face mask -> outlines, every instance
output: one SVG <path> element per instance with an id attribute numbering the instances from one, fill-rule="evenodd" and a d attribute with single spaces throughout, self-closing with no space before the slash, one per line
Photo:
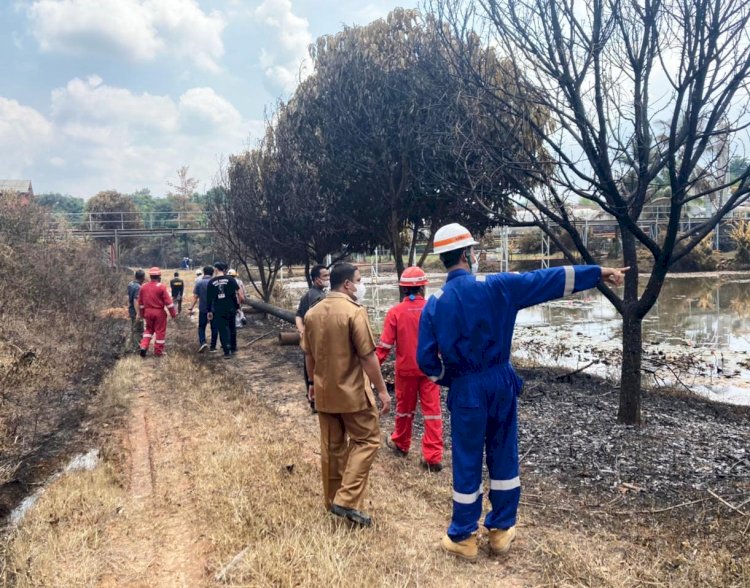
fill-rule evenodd
<path id="1" fill-rule="evenodd" d="M 324 289 L 329 289 L 330 287 L 330 280 L 326 280 L 321 282 L 321 288 Z"/>
<path id="2" fill-rule="evenodd" d="M 355 300 L 360 301 L 364 298 L 366 292 L 366 288 L 364 283 L 360 282 L 361 283 L 356 284 L 356 290 L 354 294 Z"/>

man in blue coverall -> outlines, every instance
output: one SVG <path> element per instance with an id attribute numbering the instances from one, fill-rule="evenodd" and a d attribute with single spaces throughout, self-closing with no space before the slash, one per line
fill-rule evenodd
<path id="1" fill-rule="evenodd" d="M 464 226 L 455 223 L 439 228 L 434 237 L 434 252 L 439 254 L 448 272 L 446 283 L 430 297 L 421 315 L 417 354 L 418 365 L 424 373 L 439 384 L 449 387 L 448 408 L 450 412 L 453 461 L 453 511 L 451 523 L 441 542 L 443 551 L 470 560 L 476 559 L 478 554 L 476 534 L 482 510 L 482 459 L 485 446 L 490 480 L 489 496 L 492 508 L 485 518 L 491 553 L 506 553 L 515 537 L 516 514 L 520 496 L 519 464 L 517 436 L 517 397 L 521 391 L 523 381 L 516 374 L 510 362 L 511 344 L 516 315 L 521 309 L 594 287 L 602 280 L 615 285 L 621 285 L 626 268 L 616 269 L 594 266 L 569 266 L 546 269 L 520 274 L 510 273 L 476 276 L 478 265 L 473 249 L 477 243 Z"/>

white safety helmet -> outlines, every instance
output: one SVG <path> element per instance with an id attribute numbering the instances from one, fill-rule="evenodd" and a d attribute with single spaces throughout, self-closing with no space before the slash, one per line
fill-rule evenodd
<path id="1" fill-rule="evenodd" d="M 232 277 L 237 276 L 237 271 L 234 269 L 230 269 L 227 271 L 227 275 L 232 276 Z"/>
<path id="2" fill-rule="evenodd" d="M 203 274 L 202 270 L 196 270 L 195 275 L 198 277 L 202 276 Z"/>
<path id="3" fill-rule="evenodd" d="M 474 240 L 470 232 L 463 226 L 457 223 L 451 223 L 438 229 L 434 236 L 433 250 L 435 254 L 439 254 L 458 249 L 462 249 L 479 244 Z"/>

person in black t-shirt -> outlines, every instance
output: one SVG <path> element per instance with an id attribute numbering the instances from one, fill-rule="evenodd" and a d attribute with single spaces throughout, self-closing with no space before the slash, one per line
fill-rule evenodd
<path id="1" fill-rule="evenodd" d="M 314 265 L 310 271 L 310 278 L 312 282 L 312 288 L 301 297 L 295 317 L 295 323 L 301 336 L 304 335 L 304 318 L 309 309 L 326 296 L 326 290 L 330 285 L 330 271 L 323 265 Z M 311 383 L 311 379 L 307 372 L 305 362 L 303 357 L 303 374 L 305 381 L 305 392 L 306 398 L 308 388 Z M 316 412 L 313 399 L 309 401 L 312 411 Z"/>
<path id="2" fill-rule="evenodd" d="M 236 311 L 240 304 L 238 285 L 234 278 L 225 274 L 228 267 L 225 263 L 219 262 L 213 264 L 217 274 L 209 281 L 207 289 L 207 304 L 208 318 L 215 326 L 218 332 L 225 359 L 229 359 L 237 350 L 237 344 L 235 320 Z"/>
<path id="3" fill-rule="evenodd" d="M 183 280 L 179 276 L 179 272 L 174 272 L 174 278 L 170 282 L 171 293 L 173 301 L 176 305 L 178 314 L 182 313 L 181 312 L 183 295 L 184 293 L 184 284 Z"/>

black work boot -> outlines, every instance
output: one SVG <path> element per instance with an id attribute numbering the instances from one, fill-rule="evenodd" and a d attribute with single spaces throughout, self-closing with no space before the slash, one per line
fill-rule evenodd
<path id="1" fill-rule="evenodd" d="M 367 527 L 372 526 L 372 520 L 370 516 L 365 513 L 355 509 L 351 509 L 335 504 L 331 504 L 331 512 L 335 515 L 346 519 L 360 526 Z"/>

